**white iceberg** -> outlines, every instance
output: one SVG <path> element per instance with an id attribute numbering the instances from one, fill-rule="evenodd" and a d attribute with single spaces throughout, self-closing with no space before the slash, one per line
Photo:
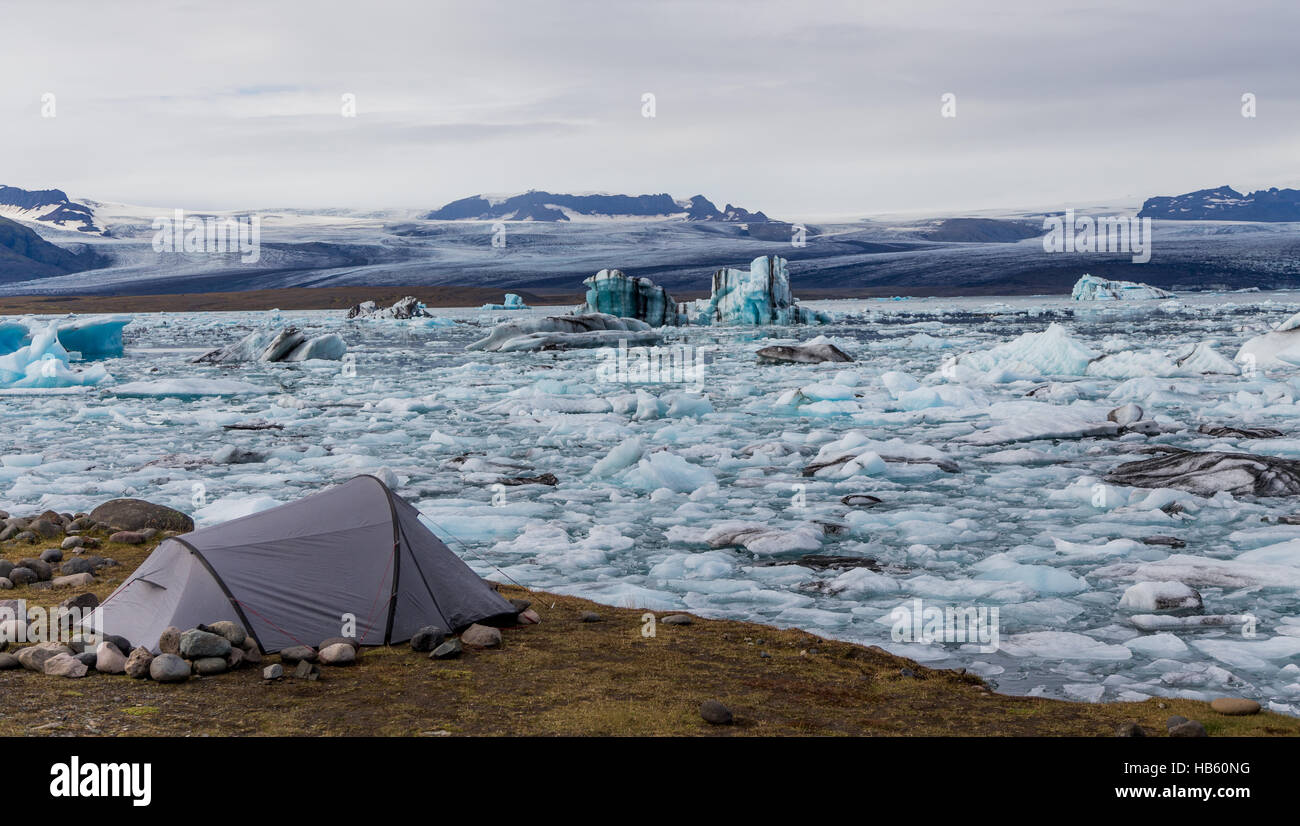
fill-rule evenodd
<path id="1" fill-rule="evenodd" d="M 1237 363 L 1244 365 L 1246 369 L 1288 367 L 1300 366 L 1300 312 L 1279 323 L 1271 332 L 1251 339 L 1244 343 L 1234 358 Z"/>
<path id="2" fill-rule="evenodd" d="M 1071 294 L 1072 300 L 1083 301 L 1102 301 L 1125 300 L 1160 299 L 1177 298 L 1175 294 L 1143 283 L 1103 279 L 1085 273 L 1074 286 Z"/>

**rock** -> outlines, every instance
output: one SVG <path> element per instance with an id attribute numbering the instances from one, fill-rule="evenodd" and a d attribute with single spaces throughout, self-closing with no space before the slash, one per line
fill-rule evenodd
<path id="1" fill-rule="evenodd" d="M 180 656 L 189 659 L 198 659 L 208 657 L 223 658 L 231 651 L 231 642 L 224 637 L 214 633 L 197 629 L 192 629 L 182 633 L 179 642 Z"/>
<path id="2" fill-rule="evenodd" d="M 62 564 L 60 571 L 64 575 L 70 575 L 86 573 L 93 573 L 94 569 L 93 563 L 90 559 L 81 557 L 75 557 Z"/>
<path id="3" fill-rule="evenodd" d="M 168 653 L 177 655 L 181 655 L 180 646 L 180 642 L 182 630 L 174 626 L 167 626 L 160 635 L 157 645 L 161 653 Z"/>
<path id="4" fill-rule="evenodd" d="M 1168 718 L 1166 722 L 1166 727 L 1167 729 L 1175 727 L 1177 725 L 1188 722 L 1187 718 L 1179 715 L 1173 715 Z M 1165 704 L 1161 704 L 1159 707 L 1164 708 Z"/>
<path id="5" fill-rule="evenodd" d="M 45 674 L 53 676 L 60 676 L 68 678 L 78 678 L 85 677 L 88 672 L 87 666 L 79 659 L 69 654 L 57 654 L 46 659 L 43 665 L 43 670 Z"/>
<path id="6" fill-rule="evenodd" d="M 6 577 L 0 577 L 0 590 L 12 590 L 15 586 L 13 581 Z"/>
<path id="7" fill-rule="evenodd" d="M 242 648 L 243 656 L 243 662 L 252 665 L 260 664 L 262 661 L 262 654 L 255 644 L 253 646 Z"/>
<path id="8" fill-rule="evenodd" d="M 354 649 L 359 651 L 361 645 L 360 641 L 355 638 L 349 637 L 333 637 L 322 641 L 317 648 L 318 651 L 335 644 L 346 644 L 352 646 Z"/>
<path id="9" fill-rule="evenodd" d="M 190 517 L 171 508 L 141 500 L 128 498 L 114 500 L 104 503 L 92 510 L 88 517 L 91 522 L 106 524 L 117 530 L 136 531 L 146 528 L 155 528 L 161 531 L 174 531 L 178 533 L 186 533 L 194 530 L 194 522 Z"/>
<path id="10" fill-rule="evenodd" d="M 37 540 L 37 535 L 31 531 L 25 531 L 18 532 L 13 538 L 13 541 L 18 542 L 25 542 L 33 545 Z"/>
<path id="11" fill-rule="evenodd" d="M 1134 722 L 1128 722 L 1120 724 L 1115 731 L 1117 737 L 1145 737 L 1146 733 L 1141 727 Z"/>
<path id="12" fill-rule="evenodd" d="M 538 624 L 542 621 L 540 616 L 535 610 L 529 609 L 522 612 L 516 617 L 519 624 L 524 625 Z"/>
<path id="13" fill-rule="evenodd" d="M 1135 403 L 1128 403 L 1114 409 L 1109 412 L 1107 416 L 1108 420 L 1116 423 L 1122 427 L 1129 425 L 1142 419 L 1144 414 L 1143 408 Z"/>
<path id="14" fill-rule="evenodd" d="M 853 362 L 854 359 L 823 336 L 820 336 L 801 345 L 793 346 L 771 346 L 762 348 L 756 352 L 761 361 L 795 363 Z"/>
<path id="15" fill-rule="evenodd" d="M 242 648 L 233 647 L 225 659 L 228 670 L 236 670 L 242 665 L 245 659 L 245 654 Z"/>
<path id="16" fill-rule="evenodd" d="M 298 679 L 303 679 L 311 681 L 317 680 L 320 675 L 320 667 L 306 660 L 300 660 L 297 664 L 293 676 Z"/>
<path id="17" fill-rule="evenodd" d="M 498 629 L 474 623 L 462 632 L 460 639 L 464 646 L 475 648 L 496 648 L 502 646 L 502 635 Z"/>
<path id="18" fill-rule="evenodd" d="M 1211 708 L 1222 714 L 1230 716 L 1240 716 L 1257 714 L 1261 709 L 1260 704 L 1253 700 L 1242 698 L 1231 698 L 1225 697 L 1211 700 Z"/>
<path id="19" fill-rule="evenodd" d="M 244 628 L 238 623 L 231 621 L 220 621 L 205 626 L 201 626 L 200 630 L 219 635 L 225 638 L 234 646 L 242 646 L 247 638 L 247 634 Z"/>
<path id="20" fill-rule="evenodd" d="M 69 536 L 62 541 L 61 550 L 70 550 L 81 547 L 85 544 L 85 538 L 76 534 L 75 536 Z"/>
<path id="21" fill-rule="evenodd" d="M 124 669 L 125 673 L 132 678 L 141 679 L 149 676 L 151 666 L 154 656 L 147 648 L 137 646 L 128 657 Z"/>
<path id="22" fill-rule="evenodd" d="M 723 704 L 715 700 L 708 700 L 701 705 L 699 711 L 702 718 L 707 722 L 713 725 L 727 725 L 733 723 L 733 717 L 731 711 Z"/>
<path id="23" fill-rule="evenodd" d="M 693 617 L 683 614 L 674 614 L 665 617 L 658 621 L 662 624 L 684 626 L 693 624 Z"/>
<path id="24" fill-rule="evenodd" d="M 1145 544 L 1155 546 L 1164 546 L 1179 549 L 1186 547 L 1186 542 L 1175 537 L 1164 535 L 1154 535 L 1145 537 L 1141 541 Z"/>
<path id="25" fill-rule="evenodd" d="M 430 652 L 443 643 L 447 636 L 447 631 L 437 626 L 425 626 L 416 631 L 409 642 L 412 650 L 419 652 Z"/>
<path id="26" fill-rule="evenodd" d="M 124 674 L 127 658 L 116 645 L 108 641 L 99 643 L 95 652 L 96 658 L 95 667 L 97 671 L 107 674 Z"/>
<path id="27" fill-rule="evenodd" d="M 101 634 L 99 642 L 108 642 L 114 645 L 121 652 L 125 653 L 134 649 L 131 643 L 123 636 L 111 634 Z"/>
<path id="28" fill-rule="evenodd" d="M 49 581 L 53 575 L 53 569 L 50 564 L 38 559 L 32 558 L 24 558 L 19 561 L 18 565 L 29 569 L 36 573 L 40 581 Z"/>
<path id="29" fill-rule="evenodd" d="M 188 680 L 191 675 L 191 666 L 184 658 L 171 654 L 160 654 L 154 657 L 149 667 L 149 675 L 154 681 L 162 683 L 184 682 Z M 218 660 L 223 666 L 225 661 Z"/>
<path id="30" fill-rule="evenodd" d="M 1168 732 L 1170 737 L 1204 737 L 1208 736 L 1202 724 L 1196 721 L 1189 720 L 1169 728 Z"/>
<path id="31" fill-rule="evenodd" d="M 25 669 L 43 673 L 46 661 L 55 656 L 62 654 L 70 656 L 74 653 L 70 648 L 58 643 L 45 642 L 25 647 L 17 651 L 17 659 Z"/>
<path id="32" fill-rule="evenodd" d="M 28 530 L 42 539 L 52 539 L 63 535 L 63 530 L 61 526 L 45 519 L 37 519 L 28 525 Z"/>
<path id="33" fill-rule="evenodd" d="M 436 648 L 430 654 L 430 659 L 440 660 L 457 658 L 463 653 L 463 647 L 460 639 L 453 638 L 444 642 Z"/>
<path id="34" fill-rule="evenodd" d="M 1292 460 L 1257 454 L 1187 451 L 1166 447 L 1164 456 L 1124 463 L 1105 476 L 1105 481 L 1112 484 L 1144 488 L 1170 488 L 1210 497 L 1221 491 L 1236 495 L 1250 495 L 1263 497 L 1300 495 L 1300 460 Z"/>
<path id="35" fill-rule="evenodd" d="M 59 549 L 50 548 L 42 552 L 39 559 L 49 564 L 53 564 L 61 562 L 63 557 L 62 551 Z"/>
<path id="36" fill-rule="evenodd" d="M 880 504 L 883 500 L 876 496 L 865 494 L 850 494 L 841 498 L 841 503 L 847 506 L 854 507 L 871 507 L 875 505 Z"/>
<path id="37" fill-rule="evenodd" d="M 0 559 L 0 577 L 8 577 L 11 572 L 17 567 L 13 562 L 4 559 Z"/>
<path id="38" fill-rule="evenodd" d="M 344 666 L 353 664 L 356 660 L 356 650 L 352 645 L 344 643 L 337 643 L 321 649 L 318 654 L 318 659 L 321 664 L 333 666 Z"/>
<path id="39" fill-rule="evenodd" d="M 61 588 L 62 587 L 86 587 L 92 585 L 95 581 L 94 575 L 90 573 L 79 573 L 70 575 L 57 577 L 51 580 L 51 587 Z"/>
<path id="40" fill-rule="evenodd" d="M 315 661 L 317 654 L 315 650 L 307 646 L 298 645 L 285 648 L 280 651 L 279 655 L 282 662 L 288 664 L 293 664 L 304 661 L 310 663 Z"/>
<path id="41" fill-rule="evenodd" d="M 205 676 L 210 676 L 224 673 L 228 668 L 228 661 L 223 657 L 204 657 L 195 660 L 194 667 L 195 673 Z"/>
<path id="42" fill-rule="evenodd" d="M 151 540 L 158 535 L 159 531 L 157 528 L 147 527 L 137 532 L 147 541 Z"/>
<path id="43" fill-rule="evenodd" d="M 512 598 L 509 601 L 515 613 L 518 614 L 528 610 L 531 606 L 531 601 L 522 599 Z"/>
<path id="44" fill-rule="evenodd" d="M 86 592 L 73 597 L 68 598 L 62 601 L 59 606 L 62 609 L 75 609 L 84 613 L 88 613 L 99 606 L 100 602 L 97 596 L 92 593 Z"/>
<path id="45" fill-rule="evenodd" d="M 602 618 L 598 613 L 591 611 L 584 611 L 580 616 L 580 622 L 587 623 L 592 623 L 601 622 Z"/>
<path id="46" fill-rule="evenodd" d="M 21 664 L 17 657 L 12 654 L 0 652 L 0 671 L 10 670 L 21 667 Z"/>
<path id="47" fill-rule="evenodd" d="M 146 540 L 141 533 L 133 531 L 118 531 L 111 534 L 108 538 L 108 542 L 132 545 L 136 545 L 143 544 Z"/>
<path id="48" fill-rule="evenodd" d="M 74 655 L 78 661 L 85 665 L 89 669 L 94 669 L 97 662 L 97 654 L 92 650 L 87 650 Z"/>
<path id="49" fill-rule="evenodd" d="M 264 680 L 274 680 L 281 679 L 284 675 L 283 667 L 277 663 L 276 664 L 272 664 L 264 668 L 262 673 Z"/>

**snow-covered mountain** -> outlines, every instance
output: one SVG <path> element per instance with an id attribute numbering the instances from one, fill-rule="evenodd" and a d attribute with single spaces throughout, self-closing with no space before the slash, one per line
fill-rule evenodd
<path id="1" fill-rule="evenodd" d="M 1267 190 L 1260 190 L 1244 195 L 1228 185 L 1174 196 L 1162 196 L 1150 198 L 1144 204 L 1138 216 L 1174 220 L 1199 220 L 1285 222 L 1300 222 L 1300 190 L 1272 188 Z"/>
<path id="2" fill-rule="evenodd" d="M 61 228 L 89 233 L 101 233 L 104 229 L 96 223 L 93 206 L 88 204 L 72 202 L 62 190 L 55 189 L 43 190 L 29 190 L 0 184 L 0 216 L 20 221 L 31 221 Z"/>
<path id="3" fill-rule="evenodd" d="M 502 196 L 474 195 L 451 202 L 425 216 L 429 220 L 477 220 L 566 221 L 600 219 L 678 219 L 690 221 L 755 222 L 764 223 L 771 221 L 763 212 L 753 212 L 729 203 L 721 210 L 702 194 L 679 201 L 667 193 L 634 195 L 598 193 L 568 194 L 531 190 L 524 193 Z"/>

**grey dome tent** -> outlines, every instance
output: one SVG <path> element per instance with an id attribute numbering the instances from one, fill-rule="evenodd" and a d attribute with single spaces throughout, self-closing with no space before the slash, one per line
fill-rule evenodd
<path id="1" fill-rule="evenodd" d="M 355 637 L 364 645 L 404 642 L 423 626 L 436 625 L 455 632 L 475 622 L 501 623 L 514 618 L 515 610 L 419 521 L 419 512 L 374 476 L 358 476 L 347 482 L 278 507 L 164 540 L 128 579 L 85 622 L 97 632 L 123 636 L 133 644 L 155 649 L 161 632 L 169 625 L 184 629 L 225 619 L 240 621 L 265 654 L 293 645 L 318 645 L 322 640 L 342 635 L 348 615 L 355 618 Z"/>

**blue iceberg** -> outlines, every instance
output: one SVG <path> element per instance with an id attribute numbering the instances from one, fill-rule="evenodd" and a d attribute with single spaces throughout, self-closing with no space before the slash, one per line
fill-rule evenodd
<path id="1" fill-rule="evenodd" d="M 706 325 L 784 325 L 825 323 L 831 320 L 827 314 L 800 307 L 792 296 L 786 259 L 776 256 L 761 256 L 752 261 L 749 269 L 729 268 L 720 269 L 713 274 L 711 298 L 707 302 L 702 300 L 693 303 L 688 311 L 692 323 Z"/>
<path id="2" fill-rule="evenodd" d="M 497 304 L 489 303 L 482 305 L 480 309 L 485 310 L 513 310 L 530 309 L 518 294 L 506 293 L 503 304 Z"/>
<path id="3" fill-rule="evenodd" d="M 68 351 L 60 342 L 60 328 L 58 322 L 51 322 L 42 330 L 30 334 L 30 340 L 5 355 L 0 356 L 0 388 L 55 388 L 98 385 L 110 376 L 102 365 L 96 365 L 84 370 L 76 370 L 71 367 L 71 357 Z"/>
<path id="4" fill-rule="evenodd" d="M 51 323 L 56 331 L 57 341 L 68 354 L 77 354 L 81 359 L 90 360 L 123 356 L 124 350 L 122 332 L 124 327 L 132 321 L 132 315 L 97 315 L 85 317 L 71 316 Z M 32 343 L 43 323 L 31 317 L 18 321 L 0 321 L 0 354 L 12 353 Z"/>
<path id="5" fill-rule="evenodd" d="M 648 279 L 641 277 L 629 277 L 617 269 L 604 269 L 582 282 L 587 286 L 586 303 L 577 310 L 579 314 L 600 313 L 643 321 L 654 327 L 669 326 L 679 326 L 685 320 L 679 313 L 671 295 Z"/>

